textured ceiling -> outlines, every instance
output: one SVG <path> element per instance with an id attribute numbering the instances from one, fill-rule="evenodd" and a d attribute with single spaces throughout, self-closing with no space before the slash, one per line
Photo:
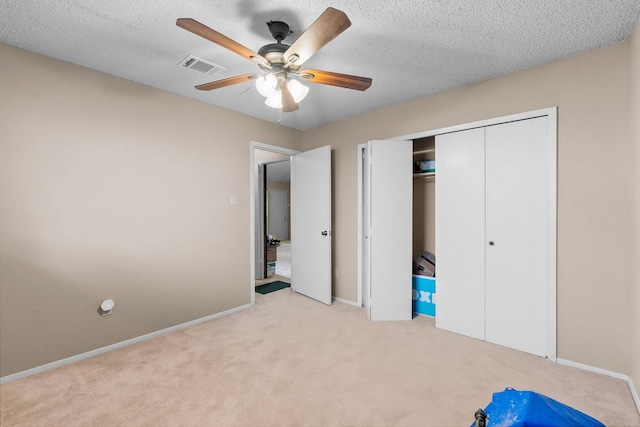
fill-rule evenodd
<path id="1" fill-rule="evenodd" d="M 298 129 L 306 129 L 390 105 L 540 64 L 628 39 L 640 12 L 640 0 L 434 0 L 391 2 L 387 0 L 334 0 L 329 3 L 305 0 L 287 1 L 228 0 L 142 1 L 120 0 L 0 0 L 0 42 L 87 67 L 174 93 Z M 295 113 L 282 113 L 266 106 L 251 82 L 207 92 L 197 91 L 195 85 L 227 77 L 260 71 L 256 64 L 176 26 L 176 18 L 190 17 L 256 51 L 263 45 L 273 41 L 266 25 L 267 20 L 287 21 L 294 33 L 284 42 L 290 44 L 329 6 L 345 11 L 353 25 L 307 61 L 304 67 L 370 77 L 374 80 L 372 86 L 365 92 L 309 83 L 310 93 Z M 221 73 L 209 77 L 176 65 L 190 53 L 226 68 Z"/>

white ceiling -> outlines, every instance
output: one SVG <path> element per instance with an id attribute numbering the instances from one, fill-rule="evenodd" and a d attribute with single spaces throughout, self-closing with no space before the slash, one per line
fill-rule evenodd
<path id="1" fill-rule="evenodd" d="M 227 0 L 142 1 L 120 0 L 0 0 L 0 42 L 80 65 L 272 122 L 300 129 L 306 129 L 383 107 L 540 64 L 628 39 L 640 12 L 640 0 L 433 0 L 392 2 L 387 0 L 333 0 L 329 3 L 306 0 L 287 1 Z M 256 64 L 176 26 L 176 18 L 193 18 L 255 51 L 265 44 L 274 42 L 265 23 L 271 20 L 286 21 L 295 33 L 284 41 L 290 44 L 329 6 L 345 11 L 353 25 L 307 61 L 305 67 L 373 78 L 372 87 L 364 92 L 310 83 L 310 93 L 295 113 L 282 113 L 265 105 L 251 82 L 207 92 L 197 91 L 193 86 L 214 80 L 259 71 Z M 177 63 L 190 54 L 225 67 L 224 71 L 212 77 L 179 67 Z"/>

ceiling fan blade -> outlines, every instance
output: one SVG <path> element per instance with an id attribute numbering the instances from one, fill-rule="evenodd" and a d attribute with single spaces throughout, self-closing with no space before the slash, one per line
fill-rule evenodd
<path id="1" fill-rule="evenodd" d="M 282 94 L 282 112 L 292 112 L 298 110 L 299 107 L 286 85 L 283 85 L 281 90 Z"/>
<path id="2" fill-rule="evenodd" d="M 248 81 L 257 79 L 261 75 L 257 74 L 245 74 L 237 76 L 224 79 L 211 82 L 195 86 L 196 89 L 206 91 L 217 89 L 228 86 L 246 82 Z"/>
<path id="3" fill-rule="evenodd" d="M 337 73 L 310 69 L 300 70 L 299 75 L 302 79 L 315 83 L 336 86 L 351 89 L 363 91 L 367 89 L 372 85 L 372 78 Z"/>
<path id="4" fill-rule="evenodd" d="M 261 62 L 267 65 L 270 64 L 268 60 L 250 49 L 195 20 L 190 18 L 179 18 L 176 22 L 177 26 L 193 33 L 235 53 L 253 62 Z"/>
<path id="5" fill-rule="evenodd" d="M 346 14 L 339 10 L 329 7 L 314 21 L 311 25 L 287 50 L 284 54 L 285 61 L 297 65 L 301 65 L 319 50 L 352 25 Z"/>

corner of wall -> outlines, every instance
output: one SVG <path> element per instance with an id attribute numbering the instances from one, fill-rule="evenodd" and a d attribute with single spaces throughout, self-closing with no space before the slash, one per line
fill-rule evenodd
<path id="1" fill-rule="evenodd" d="M 640 392 L 640 165 L 640 121 L 631 118 L 640 116 L 640 17 L 636 24 L 634 32 L 631 38 L 630 55 L 631 94 L 630 105 L 630 143 L 631 167 L 630 174 L 632 230 L 633 234 L 632 241 L 631 264 L 633 269 L 630 287 L 630 294 L 632 302 L 632 351 L 633 359 L 631 369 L 631 377 L 630 386 L 636 390 L 632 390 L 639 412 L 640 410 L 640 400 L 638 396 Z"/>

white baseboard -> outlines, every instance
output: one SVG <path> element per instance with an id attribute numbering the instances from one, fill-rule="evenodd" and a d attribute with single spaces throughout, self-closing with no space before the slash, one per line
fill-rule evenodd
<path id="1" fill-rule="evenodd" d="M 333 297 L 333 301 L 334 301 L 358 307 L 362 307 L 360 305 L 355 302 L 348 300 L 343 299 L 335 297 Z"/>
<path id="2" fill-rule="evenodd" d="M 555 361 L 559 364 L 577 368 L 588 371 L 608 376 L 626 381 L 630 390 L 633 399 L 637 409 L 640 414 L 640 398 L 637 392 L 632 378 L 628 375 L 623 374 L 583 364 L 576 362 L 571 361 L 564 359 L 559 358 Z"/>
<path id="3" fill-rule="evenodd" d="M 162 335 L 189 327 L 201 323 L 229 315 L 253 307 L 253 302 L 245 305 L 241 306 L 208 316 L 174 326 L 154 332 L 117 343 L 67 358 L 36 367 L 0 378 L 0 385 L 67 365 L 104 353 L 157 337 Z"/>
<path id="4" fill-rule="evenodd" d="M 584 364 L 564 359 L 557 358 L 557 363 L 563 365 L 573 367 L 592 372 L 628 381 L 629 377 L 628 375 L 623 374 Z"/>

